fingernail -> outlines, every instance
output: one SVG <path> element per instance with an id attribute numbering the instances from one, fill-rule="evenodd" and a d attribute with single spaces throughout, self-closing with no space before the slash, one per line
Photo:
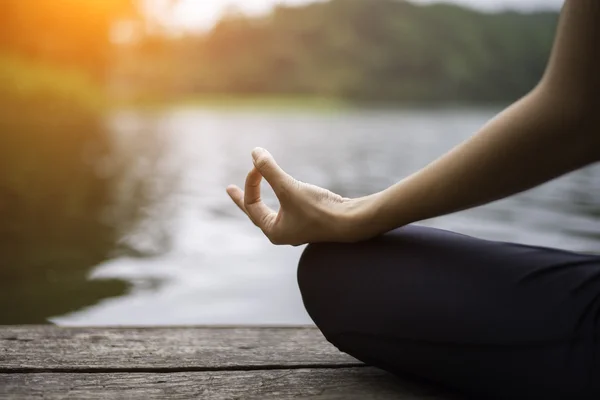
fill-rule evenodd
<path id="1" fill-rule="evenodd" d="M 260 155 L 266 151 L 266 150 L 260 147 L 256 147 L 252 152 L 253 159 L 256 160 Z"/>

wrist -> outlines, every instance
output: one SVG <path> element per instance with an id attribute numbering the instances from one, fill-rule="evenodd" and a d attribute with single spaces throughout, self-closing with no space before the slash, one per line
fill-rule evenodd
<path id="1" fill-rule="evenodd" d="M 387 231 L 384 226 L 385 218 L 381 218 L 381 192 L 373 195 L 348 200 L 343 203 L 337 216 L 337 225 L 340 229 L 340 236 L 344 241 L 353 242 L 369 239 Z"/>

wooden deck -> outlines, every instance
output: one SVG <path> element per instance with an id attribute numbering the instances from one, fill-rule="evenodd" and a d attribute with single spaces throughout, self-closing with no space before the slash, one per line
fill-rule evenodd
<path id="1" fill-rule="evenodd" d="M 34 398 L 55 399 L 208 399 L 317 399 L 372 400 L 377 399 L 426 400 L 445 400 L 457 398 L 432 387 L 395 377 L 377 369 L 366 366 L 330 345 L 315 328 L 150 328 L 146 329 L 66 328 L 42 326 L 38 327 L 0 327 L 0 399 L 30 399 Z"/>

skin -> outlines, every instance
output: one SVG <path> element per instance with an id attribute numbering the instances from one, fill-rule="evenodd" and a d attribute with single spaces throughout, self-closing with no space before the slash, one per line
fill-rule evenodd
<path id="1" fill-rule="evenodd" d="M 600 160 L 600 0 L 567 0 L 563 8 L 552 55 L 545 73 L 538 85 L 529 93 L 497 116 L 471 138 L 428 166 L 384 191 L 362 198 L 348 199 L 324 189 L 298 181 L 282 170 L 268 151 L 257 147 L 252 153 L 253 167 L 247 177 L 244 190 L 232 185 L 227 188 L 228 195 L 272 243 L 280 245 L 298 245 L 321 242 L 355 242 L 368 239 L 408 224 L 486 204 L 530 189 L 565 174 Z M 281 204 L 277 212 L 267 207 L 261 199 L 260 185 L 263 178 L 270 184 Z"/>

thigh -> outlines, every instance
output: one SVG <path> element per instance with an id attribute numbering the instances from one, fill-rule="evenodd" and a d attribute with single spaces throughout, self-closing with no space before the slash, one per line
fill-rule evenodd
<path id="1" fill-rule="evenodd" d="M 299 270 L 299 281 L 307 311 L 329 340 L 343 350 L 365 361 L 395 372 L 409 372 L 482 395 L 497 395 L 501 398 L 509 393 L 515 398 L 531 390 L 572 395 L 578 391 L 584 396 L 600 376 L 596 367 L 598 317 L 600 313 L 600 262 L 598 257 L 551 249 L 482 240 L 442 230 L 413 226 L 403 228 L 373 240 L 356 244 L 321 244 L 309 246 L 302 257 Z"/>

